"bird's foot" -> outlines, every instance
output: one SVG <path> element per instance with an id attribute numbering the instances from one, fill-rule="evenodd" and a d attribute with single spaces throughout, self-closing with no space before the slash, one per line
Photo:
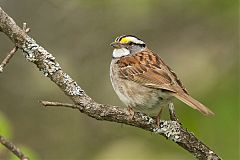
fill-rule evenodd
<path id="1" fill-rule="evenodd" d="M 173 103 L 170 103 L 168 106 L 170 115 L 170 119 L 173 121 L 177 121 L 179 124 L 179 121 L 176 115 L 176 113 Z"/>
<path id="2" fill-rule="evenodd" d="M 163 107 L 161 107 L 159 112 L 157 116 L 156 117 L 156 124 L 159 129 L 160 126 L 161 114 L 163 110 Z"/>
<path id="3" fill-rule="evenodd" d="M 159 129 L 160 127 L 160 116 L 156 116 L 156 125 Z"/>
<path id="4" fill-rule="evenodd" d="M 128 119 L 131 120 L 133 119 L 135 113 L 133 109 L 130 107 L 128 107 L 129 116 Z"/>

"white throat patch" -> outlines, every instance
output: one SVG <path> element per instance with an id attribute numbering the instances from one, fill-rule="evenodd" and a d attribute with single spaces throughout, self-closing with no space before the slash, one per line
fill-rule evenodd
<path id="1" fill-rule="evenodd" d="M 123 56 L 129 55 L 130 53 L 131 52 L 127 49 L 125 48 L 122 48 L 118 49 L 114 49 L 113 52 L 112 56 L 115 58 L 119 58 Z"/>

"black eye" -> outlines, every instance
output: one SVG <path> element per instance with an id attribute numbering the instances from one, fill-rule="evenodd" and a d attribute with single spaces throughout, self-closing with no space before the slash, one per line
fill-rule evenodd
<path id="1" fill-rule="evenodd" d="M 131 46 L 135 44 L 133 42 L 129 42 L 129 46 L 130 44 Z"/>

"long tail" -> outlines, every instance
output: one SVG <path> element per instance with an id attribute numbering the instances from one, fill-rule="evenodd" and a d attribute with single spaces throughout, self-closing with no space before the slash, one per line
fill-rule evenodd
<path id="1" fill-rule="evenodd" d="M 208 108 L 198 101 L 193 98 L 187 94 L 183 93 L 179 94 L 175 93 L 172 93 L 172 95 L 180 100 L 194 109 L 195 109 L 201 112 L 202 114 L 207 115 L 214 115 L 214 113 Z"/>

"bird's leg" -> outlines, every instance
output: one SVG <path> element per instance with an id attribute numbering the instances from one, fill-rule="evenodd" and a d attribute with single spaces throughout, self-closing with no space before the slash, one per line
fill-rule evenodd
<path id="1" fill-rule="evenodd" d="M 179 121 L 176 115 L 175 109 L 173 103 L 169 103 L 168 106 L 170 115 L 170 119 L 173 121 L 175 121 L 179 122 Z"/>
<path id="2" fill-rule="evenodd" d="M 163 110 L 164 107 L 160 107 L 160 110 L 156 117 L 156 124 L 158 128 L 160 126 L 160 122 L 161 114 Z"/>
<path id="3" fill-rule="evenodd" d="M 132 107 L 130 106 L 128 106 L 129 118 L 131 121 L 133 119 L 135 111 L 134 113 L 134 111 Z"/>

